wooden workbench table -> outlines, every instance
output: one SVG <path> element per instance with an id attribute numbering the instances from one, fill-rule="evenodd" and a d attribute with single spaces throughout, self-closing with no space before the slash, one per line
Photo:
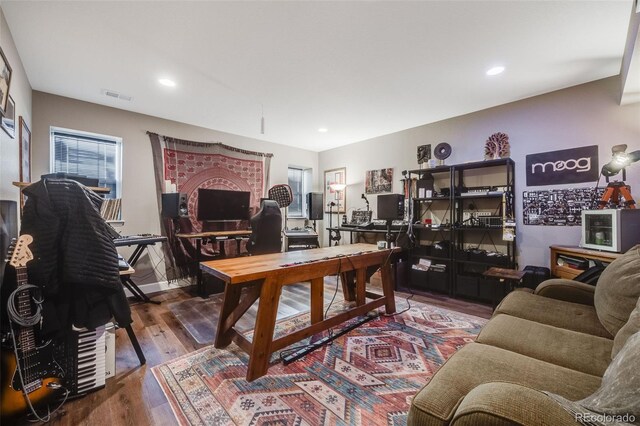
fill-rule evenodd
<path id="1" fill-rule="evenodd" d="M 392 252 L 401 249 L 379 250 L 373 244 L 354 244 L 307 250 L 209 261 L 200 263 L 202 270 L 226 282 L 223 305 L 220 314 L 214 347 L 224 348 L 233 341 L 250 355 L 246 380 L 251 381 L 266 374 L 271 354 L 305 338 L 384 305 L 388 314 L 396 312 L 390 261 Z M 309 281 L 311 287 L 310 308 L 311 325 L 305 328 L 273 340 L 278 305 L 282 286 Z M 340 274 L 344 277 L 351 271 L 355 271 L 355 307 L 331 318 L 323 319 L 323 302 L 324 276 Z M 251 342 L 233 328 L 235 324 L 258 298 L 259 303 L 253 338 Z M 380 266 L 383 291 L 383 295 L 366 291 L 367 268 Z M 241 289 L 249 287 L 241 301 Z M 350 285 L 343 280 L 343 287 Z M 373 300 L 366 303 L 367 296 Z M 347 295 L 348 290 L 343 288 Z"/>

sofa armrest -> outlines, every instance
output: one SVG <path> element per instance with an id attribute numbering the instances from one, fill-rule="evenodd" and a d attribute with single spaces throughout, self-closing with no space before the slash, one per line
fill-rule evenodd
<path id="1" fill-rule="evenodd" d="M 595 287 L 591 285 L 567 279 L 551 279 L 543 282 L 536 287 L 534 293 L 538 295 L 551 298 L 569 302 L 594 306 L 594 299 Z"/>
<path id="2" fill-rule="evenodd" d="M 462 400 L 456 411 L 450 426 L 492 425 L 490 426 L 524 425 L 575 426 L 579 424 L 571 414 L 564 409 L 552 399 L 540 391 L 520 385 L 506 382 L 493 382 L 480 385 L 471 390 Z"/>

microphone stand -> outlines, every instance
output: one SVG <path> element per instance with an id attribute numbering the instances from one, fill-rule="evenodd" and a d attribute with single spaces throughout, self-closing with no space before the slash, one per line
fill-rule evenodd
<path id="1" fill-rule="evenodd" d="M 386 223 L 386 231 L 387 229 L 386 236 L 385 234 L 387 244 L 387 248 L 391 248 L 391 243 L 395 241 L 394 240 L 392 233 L 392 220 L 387 220 Z"/>
<path id="2" fill-rule="evenodd" d="M 365 200 L 366 205 L 367 209 L 367 211 L 370 211 L 370 205 L 368 200 L 364 193 L 361 196 L 361 198 Z"/>
<path id="3" fill-rule="evenodd" d="M 333 201 L 328 204 L 330 210 L 329 223 L 329 247 L 333 246 L 332 245 L 332 242 L 335 241 L 337 246 L 341 236 L 339 230 L 334 230 L 332 224 L 332 215 L 333 217 L 332 208 L 336 205 Z"/>

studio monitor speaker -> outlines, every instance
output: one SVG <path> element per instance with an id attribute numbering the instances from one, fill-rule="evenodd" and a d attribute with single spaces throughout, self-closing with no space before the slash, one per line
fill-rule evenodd
<path id="1" fill-rule="evenodd" d="M 384 195 L 378 195 L 377 200 L 377 219 L 386 220 L 401 220 L 404 216 L 404 195 L 400 194 L 386 194 Z"/>
<path id="2" fill-rule="evenodd" d="M 309 220 L 323 220 L 323 193 L 306 193 L 307 216 Z"/>
<path id="3" fill-rule="evenodd" d="M 189 216 L 187 197 L 187 193 L 162 193 L 162 216 L 170 218 L 188 218 Z"/>

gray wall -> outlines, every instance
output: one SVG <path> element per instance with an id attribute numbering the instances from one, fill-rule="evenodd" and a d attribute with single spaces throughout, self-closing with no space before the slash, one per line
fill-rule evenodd
<path id="1" fill-rule="evenodd" d="M 19 117 L 22 116 L 25 120 L 28 127 L 32 130 L 32 90 L 4 16 L 0 8 L 0 45 L 12 69 L 12 77 L 9 94 L 15 102 L 15 139 L 11 138 L 8 134 L 0 129 L 0 199 L 19 201 L 19 189 L 11 184 L 19 179 Z"/>
<path id="2" fill-rule="evenodd" d="M 511 157 L 516 163 L 517 240 L 520 265 L 549 265 L 549 245 L 556 244 L 577 245 L 580 239 L 580 228 L 574 227 L 523 226 L 522 221 L 522 192 L 528 189 L 525 185 L 525 155 L 529 154 L 590 145 L 599 145 L 600 167 L 611 159 L 611 146 L 623 143 L 629 144 L 629 151 L 640 149 L 640 104 L 618 105 L 620 83 L 618 76 L 570 88 L 387 135 L 320 153 L 319 162 L 321 171 L 345 166 L 347 170 L 347 208 L 365 208 L 364 201 L 359 198 L 364 191 L 365 170 L 394 167 L 394 192 L 401 193 L 401 170 L 418 168 L 415 149 L 420 145 L 447 142 L 453 147 L 453 154 L 445 163 L 452 164 L 482 160 L 485 139 L 497 131 L 508 133 L 511 145 Z M 627 183 L 631 184 L 635 197 L 640 199 L 640 162 L 629 167 Z M 563 186 L 530 187 L 533 190 L 563 188 Z M 375 213 L 375 197 L 371 197 L 372 207 Z M 574 186 L 593 186 L 593 184 L 583 184 Z"/>
<path id="3" fill-rule="evenodd" d="M 151 145 L 146 131 L 190 140 L 207 142 L 220 142 L 243 149 L 272 153 L 270 184 L 287 183 L 287 166 L 292 165 L 307 167 L 313 169 L 313 179 L 316 180 L 318 165 L 318 154 L 314 152 L 244 137 L 167 120 L 36 91 L 33 91 L 33 149 L 34 177 L 49 172 L 50 138 L 50 127 L 54 126 L 120 137 L 123 139 L 123 165 L 122 210 L 123 218 L 126 222 L 121 230 L 124 235 L 143 233 L 160 234 L 159 210 L 157 205 Z M 138 275 L 147 275 L 149 271 L 141 270 Z M 297 221 L 290 221 L 289 226 L 295 226 Z M 146 281 L 154 282 L 153 277 Z"/>

